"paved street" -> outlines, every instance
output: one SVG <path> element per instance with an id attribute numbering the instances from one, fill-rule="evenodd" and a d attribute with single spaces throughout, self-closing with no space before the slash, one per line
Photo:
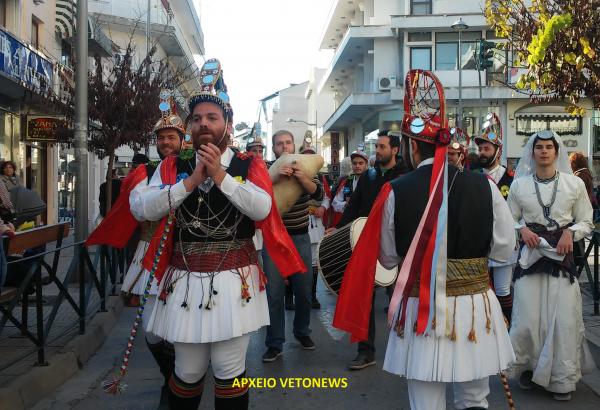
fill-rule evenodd
<path id="1" fill-rule="evenodd" d="M 376 408 L 391 409 L 409 409 L 405 380 L 389 375 L 381 370 L 384 355 L 385 337 L 384 292 L 379 292 L 377 296 L 377 310 L 378 342 L 377 365 L 358 372 L 347 371 L 345 365 L 355 356 L 355 349 L 344 336 L 330 326 L 335 302 L 335 298 L 321 289 L 319 298 L 323 305 L 321 311 L 313 311 L 312 328 L 317 351 L 303 351 L 292 335 L 288 326 L 288 339 L 283 360 L 272 364 L 262 364 L 264 332 L 253 335 L 248 354 L 248 376 L 256 377 L 348 377 L 348 388 L 336 390 L 272 389 L 252 389 L 250 408 L 257 409 L 355 409 L 360 410 Z M 116 371 L 135 312 L 134 308 L 127 308 L 104 345 L 73 379 L 66 383 L 52 396 L 37 404 L 33 410 L 89 410 L 108 407 L 116 410 L 153 409 L 157 406 L 161 377 L 141 336 L 133 355 L 127 380 L 128 388 L 125 394 L 118 396 L 104 394 L 100 386 L 101 381 Z M 528 392 L 521 391 L 512 380 L 512 390 L 518 409 L 600 409 L 600 397 L 584 384 L 580 383 L 569 404 L 554 401 L 549 394 L 540 389 Z M 491 392 L 489 399 L 491 409 L 506 409 L 507 405 L 499 379 L 494 377 L 490 382 Z M 212 377 L 208 377 L 203 400 L 200 409 L 212 409 Z M 600 352 L 594 350 L 596 361 L 600 363 Z M 289 324 L 293 313 L 288 312 Z"/>

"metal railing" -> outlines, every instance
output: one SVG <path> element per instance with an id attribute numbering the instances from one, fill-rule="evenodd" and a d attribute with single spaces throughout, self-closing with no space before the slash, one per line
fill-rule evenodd
<path id="1" fill-rule="evenodd" d="M 31 341 L 34 346 L 12 360 L 0 364 L 0 370 L 5 369 L 37 351 L 36 365 L 46 366 L 46 350 L 49 342 L 48 337 L 55 323 L 58 313 L 64 302 L 74 310 L 76 317 L 60 336 L 77 326 L 79 335 L 86 332 L 86 323 L 96 312 L 105 312 L 107 296 L 116 294 L 117 284 L 121 282 L 126 268 L 125 251 L 109 248 L 105 246 L 97 247 L 96 252 L 92 253 L 80 242 L 63 246 L 59 238 L 54 249 L 46 251 L 24 258 L 8 262 L 8 267 L 16 263 L 31 262 L 14 295 L 11 299 L 0 304 L 0 335 L 9 321 L 19 329 L 22 335 Z M 65 276 L 61 281 L 58 275 L 60 252 L 72 247 L 74 252 Z M 43 286 L 55 284 L 59 291 L 54 302 L 50 304 L 44 304 Z M 28 294 L 32 287 L 35 291 L 35 330 L 30 330 L 29 319 L 29 299 Z M 13 314 L 13 310 L 21 303 L 21 317 L 19 321 Z M 90 305 L 90 298 L 97 292 L 98 300 Z M 44 311 L 51 305 L 50 313 L 45 317 Z M 49 276 L 42 278 L 43 269 Z M 47 257 L 52 259 L 50 263 L 46 262 Z M 76 286 L 69 285 L 76 282 Z"/>
<path id="2" fill-rule="evenodd" d="M 594 315 L 600 315 L 600 293 L 599 274 L 600 268 L 599 264 L 600 256 L 600 230 L 594 230 L 586 248 L 584 241 L 578 242 L 581 256 L 577 257 L 576 260 L 579 275 L 585 270 L 591 292 L 594 305 Z M 594 263 L 593 264 L 593 272 L 589 265 L 588 259 L 593 250 Z"/>

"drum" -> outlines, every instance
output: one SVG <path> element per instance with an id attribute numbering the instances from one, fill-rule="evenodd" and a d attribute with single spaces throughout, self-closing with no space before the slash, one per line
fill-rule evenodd
<path id="1" fill-rule="evenodd" d="M 341 286 L 343 275 L 348 264 L 353 250 L 367 221 L 367 217 L 362 217 L 339 229 L 334 233 L 323 238 L 318 247 L 318 265 L 327 288 L 338 295 Z M 386 269 L 378 262 L 377 263 L 375 278 L 375 283 L 380 286 L 386 287 L 394 283 L 398 273 L 398 268 Z"/>

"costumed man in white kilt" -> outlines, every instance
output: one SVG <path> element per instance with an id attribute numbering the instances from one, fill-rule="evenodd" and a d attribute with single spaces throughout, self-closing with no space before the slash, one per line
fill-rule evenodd
<path id="1" fill-rule="evenodd" d="M 592 221 L 593 211 L 583 181 L 572 174 L 565 147 L 557 134 L 552 131 L 541 131 L 531 136 L 523 151 L 509 195 L 508 201 L 516 226 L 524 243 L 515 273 L 513 318 L 510 335 L 516 356 L 515 371 L 521 372 L 519 384 L 523 389 L 532 389 L 536 383 L 553 393 L 556 400 L 569 400 L 583 372 L 595 368 L 585 339 L 581 296 L 573 254 L 573 244 L 591 233 L 594 226 Z"/>
<path id="2" fill-rule="evenodd" d="M 501 160 L 503 145 L 503 130 L 498 116 L 494 113 L 489 113 L 486 117 L 482 127 L 482 133 L 474 138 L 479 150 L 479 163 L 484 167 L 480 170 L 489 178 L 494 181 L 503 197 L 507 200 L 514 176 L 514 171 L 508 169 L 501 164 Z M 491 258 L 489 262 L 490 269 L 493 280 L 495 292 L 504 314 L 510 326 L 512 314 L 513 298 L 511 294 L 511 286 L 513 272 L 518 258 L 518 251 L 516 248 L 508 261 L 504 262 L 497 261 Z"/>
<path id="3" fill-rule="evenodd" d="M 123 281 L 121 290 L 127 294 L 143 296 L 149 279 L 149 271 L 141 265 L 149 246 L 150 241 L 158 225 L 157 223 L 143 220 L 136 221 L 130 210 L 130 198 L 134 198 L 142 194 L 146 189 L 156 169 L 157 163 L 150 163 L 136 167 L 124 180 L 119 197 L 109 212 L 85 243 L 89 246 L 95 244 L 103 244 L 121 248 L 120 244 L 113 241 L 127 241 L 139 224 L 141 235 L 136 251 Z M 161 159 L 179 153 L 185 133 L 182 119 L 174 113 L 174 105 L 170 91 L 162 90 L 160 94 L 161 100 L 159 106 L 162 112 L 161 117 L 156 124 L 153 131 L 156 137 L 157 150 Z M 160 369 L 165 381 L 161 393 L 161 403 L 166 404 L 168 381 L 173 369 L 174 359 L 173 345 L 147 331 L 145 335 L 147 345 Z M 158 288 L 158 284 L 155 277 L 152 282 L 145 308 L 147 311 L 151 311 L 155 302 Z M 143 316 L 144 328 L 148 322 L 149 314 Z"/>
<path id="4" fill-rule="evenodd" d="M 306 270 L 284 227 L 273 200 L 270 179 L 264 162 L 235 151 L 227 145 L 232 129 L 232 112 L 219 61 L 211 59 L 203 65 L 200 75 L 201 91 L 189 100 L 190 126 L 194 150 L 183 150 L 178 157 L 168 157 L 160 163 L 147 189 L 131 201 L 133 214 L 146 220 L 161 222 L 156 235 L 152 238 L 144 266 L 151 266 L 156 258 L 158 266 L 156 272 L 160 281 L 159 298 L 150 317 L 147 330 L 174 344 L 175 354 L 175 369 L 169 381 L 169 403 L 171 410 L 197 409 L 202 395 L 204 378 L 210 364 L 215 380 L 215 409 L 247 409 L 249 399 L 248 386 L 241 381 L 245 374 L 245 361 L 250 333 L 270 323 L 264 277 L 257 263 L 255 248 L 252 239 L 256 227 L 262 227 L 265 245 L 275 257 L 283 276 Z M 159 252 L 161 238 L 166 238 L 166 246 Z"/>
<path id="5" fill-rule="evenodd" d="M 508 206 L 493 183 L 484 176 L 447 165 L 447 146 L 450 141 L 450 133 L 445 127 L 443 90 L 436 77 L 429 71 L 411 70 L 406 77 L 405 113 L 401 133 L 401 155 L 414 170 L 384 185 L 375 203 L 346 270 L 334 319 L 334 326 L 350 332 L 353 340 L 365 340 L 368 332 L 369 310 L 363 307 L 371 305 L 372 290 L 366 283 L 373 284 L 376 259 L 387 269 L 402 263 L 389 309 L 388 321 L 391 326 L 383 370 L 407 378 L 411 410 L 446 410 L 446 383 L 453 383 L 455 409 L 488 409 L 486 397 L 489 393 L 488 378 L 507 368 L 514 356 L 501 308 L 489 285 L 488 270 L 488 256 L 504 262 L 510 256 L 516 240 Z M 435 84 L 430 93 L 438 93 L 440 104 L 436 111 L 429 112 L 417 111 L 413 104 L 420 89 L 428 89 L 427 84 Z M 373 249 L 373 243 L 379 243 L 378 251 Z"/>

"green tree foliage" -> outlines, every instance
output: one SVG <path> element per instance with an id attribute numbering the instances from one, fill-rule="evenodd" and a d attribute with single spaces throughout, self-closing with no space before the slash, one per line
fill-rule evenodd
<path id="1" fill-rule="evenodd" d="M 524 66 L 528 71 L 519 77 L 515 87 L 529 93 L 533 102 L 541 102 L 559 100 L 569 102 L 568 111 L 575 115 L 581 115 L 584 110 L 576 105 L 582 98 L 586 97 L 591 99 L 595 108 L 600 108 L 600 0 L 486 0 L 485 11 L 488 22 L 495 30 L 497 35 L 508 40 L 507 46 L 513 51 L 515 58 L 512 66 Z"/>

